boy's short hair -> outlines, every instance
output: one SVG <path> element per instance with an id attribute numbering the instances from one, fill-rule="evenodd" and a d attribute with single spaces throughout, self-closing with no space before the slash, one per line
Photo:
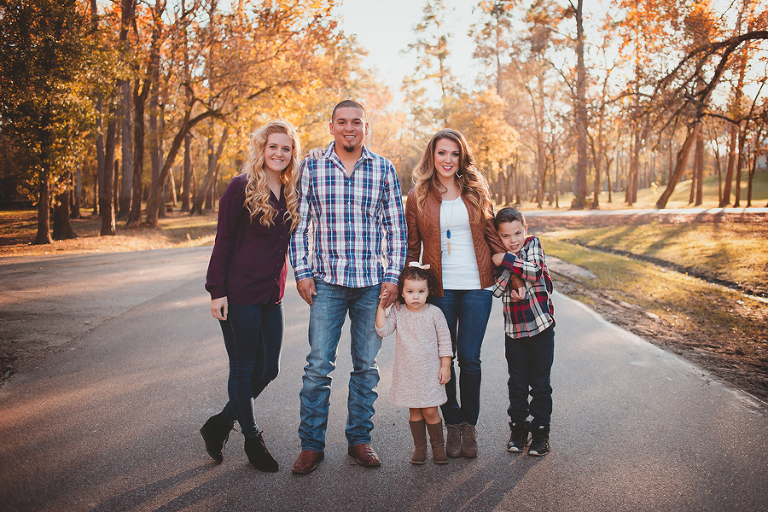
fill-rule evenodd
<path id="1" fill-rule="evenodd" d="M 526 224 L 524 215 L 517 208 L 511 207 L 505 207 L 498 211 L 494 219 L 494 225 L 497 230 L 499 225 L 503 223 L 510 223 L 514 221 L 519 221 L 525 228 Z"/>
<path id="2" fill-rule="evenodd" d="M 331 122 L 333 122 L 335 118 L 335 115 L 338 109 L 343 108 L 355 108 L 361 110 L 363 113 L 363 120 L 365 120 L 366 114 L 364 107 L 359 103 L 353 100 L 343 100 L 336 105 L 332 111 L 332 115 Z"/>

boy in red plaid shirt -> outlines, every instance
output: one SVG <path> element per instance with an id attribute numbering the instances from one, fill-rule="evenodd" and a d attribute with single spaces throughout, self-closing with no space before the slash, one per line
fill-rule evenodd
<path id="1" fill-rule="evenodd" d="M 528 442 L 528 433 L 532 433 L 528 455 L 542 456 L 549 452 L 549 434 L 552 406 L 552 389 L 550 383 L 550 376 L 554 355 L 554 310 L 551 298 L 553 287 L 548 271 L 543 250 L 539 239 L 526 233 L 527 226 L 523 214 L 514 208 L 503 208 L 495 216 L 495 226 L 508 253 L 493 255 L 494 263 L 500 268 L 493 292 L 496 297 L 502 297 L 505 326 L 505 355 L 508 365 L 509 409 L 511 435 L 506 450 L 515 453 L 523 452 Z M 529 415 L 533 418 L 529 423 L 527 419 Z"/>

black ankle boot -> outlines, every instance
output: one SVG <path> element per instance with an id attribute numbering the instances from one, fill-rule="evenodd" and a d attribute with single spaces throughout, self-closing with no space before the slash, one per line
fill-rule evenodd
<path id="1" fill-rule="evenodd" d="M 248 457 L 249 461 L 257 470 L 265 472 L 277 472 L 279 468 L 278 464 L 268 451 L 265 445 L 261 432 L 257 437 L 251 438 L 245 438 L 245 451 Z"/>
<path id="2" fill-rule="evenodd" d="M 539 425 L 531 427 L 532 438 L 528 453 L 529 455 L 536 456 L 545 456 L 549 451 L 549 439 L 550 427 L 548 426 Z"/>
<path id="3" fill-rule="evenodd" d="M 200 430 L 200 432 L 204 440 L 207 453 L 218 463 L 223 462 L 223 455 L 222 453 L 224 446 L 228 439 L 229 434 L 233 427 L 233 424 L 229 424 L 220 413 L 209 418 Z"/>

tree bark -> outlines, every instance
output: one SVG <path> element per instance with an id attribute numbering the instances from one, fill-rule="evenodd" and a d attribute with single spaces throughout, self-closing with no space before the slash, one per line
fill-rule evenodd
<path id="1" fill-rule="evenodd" d="M 702 130 L 700 128 L 696 142 L 696 155 L 697 155 L 695 168 L 696 180 L 696 193 L 694 206 L 700 206 L 703 202 L 703 191 L 704 147 L 704 138 Z"/>
<path id="2" fill-rule="evenodd" d="M 100 215 L 100 199 L 104 186 L 104 176 L 106 161 L 104 140 L 103 111 L 102 99 L 100 97 L 97 101 L 96 129 L 97 128 L 96 144 L 97 164 L 97 176 L 96 185 L 94 193 L 94 215 Z"/>
<path id="3" fill-rule="evenodd" d="M 632 143 L 631 152 L 629 163 L 629 172 L 627 178 L 627 182 L 625 194 L 625 202 L 630 206 L 635 205 L 637 194 L 637 189 L 639 161 L 639 156 L 641 143 L 640 130 L 640 126 L 635 126 Z"/>
<path id="4" fill-rule="evenodd" d="M 584 58 L 583 0 L 578 0 L 577 4 L 574 9 L 574 13 L 577 26 L 576 51 L 577 55 L 577 74 L 575 111 L 576 117 L 575 122 L 577 134 L 577 165 L 575 183 L 575 196 L 571 206 L 572 209 L 582 209 L 586 208 L 587 188 L 587 167 L 588 163 L 587 144 L 587 135 L 588 123 L 586 99 L 586 68 Z"/>
<path id="5" fill-rule="evenodd" d="M 740 130 L 738 143 L 739 147 L 734 184 L 734 207 L 740 207 L 741 189 L 740 185 L 741 183 L 741 177 L 744 160 L 744 149 L 747 129 L 750 121 L 746 120 L 744 127 Z"/>
<path id="6" fill-rule="evenodd" d="M 694 152 L 694 160 L 691 172 L 691 177 L 692 175 L 688 205 L 693 204 L 695 200 L 695 195 L 697 179 L 697 171 L 699 164 L 700 159 L 700 155 L 698 151 L 698 136 L 697 138 L 696 145 L 696 149 Z"/>
<path id="7" fill-rule="evenodd" d="M 70 177 L 66 176 L 67 188 L 63 193 L 57 195 L 54 207 L 53 239 L 58 240 L 72 239 L 77 237 L 72 228 L 70 221 L 69 196 L 69 185 Z"/>
<path id="8" fill-rule="evenodd" d="M 105 158 L 104 181 L 100 191 L 100 200 L 99 198 L 101 216 L 102 220 L 100 232 L 100 236 L 114 236 L 116 233 L 115 218 L 115 211 L 113 197 L 114 178 L 115 174 L 114 161 L 115 146 L 116 140 L 117 121 L 114 117 L 114 111 L 112 111 L 107 129 Z"/>
<path id="9" fill-rule="evenodd" d="M 78 165 L 76 165 L 76 169 L 74 189 L 73 196 L 73 205 L 71 214 L 71 218 L 76 219 L 81 219 L 81 212 L 82 179 L 83 178 L 82 174 L 83 164 L 82 162 Z"/>
<path id="10" fill-rule="evenodd" d="M 667 203 L 673 192 L 675 187 L 687 165 L 689 155 L 691 148 L 697 137 L 701 127 L 701 120 L 697 120 L 693 124 L 689 131 L 685 141 L 682 147 L 678 153 L 675 169 L 664 192 L 658 200 L 655 206 L 658 210 L 665 208 Z"/>
<path id="11" fill-rule="evenodd" d="M 131 86 L 130 81 L 120 81 L 121 99 L 121 136 L 122 152 L 121 156 L 122 182 L 120 188 L 118 203 L 118 220 L 125 220 L 129 217 L 131 206 L 133 182 L 133 172 L 134 168 L 133 159 L 133 143 L 132 139 L 133 135 L 131 113 Z"/>
<path id="12" fill-rule="evenodd" d="M 143 190 L 142 189 L 144 150 L 145 127 L 144 122 L 144 106 L 149 90 L 149 81 L 144 79 L 141 92 L 138 89 L 138 81 L 135 88 L 133 96 L 134 100 L 134 110 L 135 116 L 133 124 L 134 132 L 134 151 L 132 179 L 133 179 L 131 208 L 127 224 L 129 226 L 137 226 L 141 221 L 141 210 Z"/>
<path id="13" fill-rule="evenodd" d="M 146 211 L 146 223 L 151 226 L 156 226 L 160 208 L 162 207 L 162 185 L 165 181 L 168 174 L 187 134 L 197 123 L 211 116 L 220 116 L 216 111 L 209 110 L 195 117 L 190 119 L 192 105 L 187 110 L 179 130 L 174 139 L 165 160 L 164 164 L 158 177 L 158 181 L 152 189 Z"/>
<path id="14" fill-rule="evenodd" d="M 49 185 L 50 175 L 50 170 L 45 163 L 39 171 L 38 188 L 38 222 L 37 233 L 32 245 L 52 244 L 52 240 L 50 230 L 50 189 Z"/>
<path id="15" fill-rule="evenodd" d="M 182 180 L 181 203 L 181 212 L 190 212 L 191 192 L 192 168 L 191 155 L 191 134 L 187 133 L 184 139 L 184 155 Z"/>
<path id="16" fill-rule="evenodd" d="M 122 162 L 122 170 L 123 178 L 118 201 L 115 202 L 119 204 L 118 213 L 120 220 L 124 220 L 128 218 L 130 210 L 130 204 L 132 196 L 131 190 L 133 185 L 132 175 L 133 171 L 133 161 L 131 115 L 131 92 L 130 81 L 118 80 L 117 84 L 121 95 L 121 116 Z M 121 22 L 118 41 L 120 52 L 127 58 L 130 45 L 128 41 L 128 33 L 135 14 L 136 0 L 121 0 Z"/>
<path id="17" fill-rule="evenodd" d="M 199 215 L 203 213 L 203 204 L 209 194 L 215 173 L 228 137 L 228 126 L 225 126 L 217 148 L 215 152 L 213 150 L 213 137 L 209 138 L 208 165 L 208 169 L 201 186 L 196 195 L 194 203 L 191 212 L 192 215 Z"/>

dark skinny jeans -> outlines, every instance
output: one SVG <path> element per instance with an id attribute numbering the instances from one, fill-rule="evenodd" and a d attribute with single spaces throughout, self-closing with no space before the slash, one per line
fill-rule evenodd
<path id="1" fill-rule="evenodd" d="M 255 421 L 253 402 L 272 380 L 276 378 L 279 372 L 284 323 L 282 304 L 272 305 L 237 305 L 229 304 L 228 320 L 220 322 L 229 359 L 228 402 L 222 412 L 223 418 L 232 424 L 237 419 L 244 437 L 255 437 L 261 432 Z"/>

